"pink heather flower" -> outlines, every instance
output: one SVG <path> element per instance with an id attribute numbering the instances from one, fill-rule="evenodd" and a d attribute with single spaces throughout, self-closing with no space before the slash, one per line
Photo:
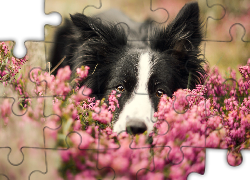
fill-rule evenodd
<path id="1" fill-rule="evenodd" d="M 66 114 L 71 115 L 71 116 L 74 121 L 77 117 L 77 110 L 75 105 L 73 104 L 69 104 L 65 109 L 63 113 Z"/>
<path id="2" fill-rule="evenodd" d="M 58 95 L 67 95 L 71 90 L 71 88 L 69 84 L 67 83 L 68 84 L 64 83 L 60 83 L 60 85 L 58 82 L 57 87 L 55 90 L 55 94 Z"/>
<path id="3" fill-rule="evenodd" d="M 178 179 L 182 180 L 183 179 L 184 180 L 185 178 L 184 177 L 184 173 L 182 169 L 180 167 L 176 166 L 171 166 L 170 169 L 170 173 L 169 177 L 172 179 Z"/>
<path id="4" fill-rule="evenodd" d="M 249 58 L 246 66 L 243 66 L 239 67 L 239 72 L 241 73 L 242 77 L 243 77 L 247 80 L 250 80 L 250 58 Z"/>
<path id="5" fill-rule="evenodd" d="M 9 120 L 8 116 L 9 117 L 11 113 L 11 104 L 10 104 L 8 99 L 4 99 L 1 106 L 0 107 L 1 116 L 4 120 L 4 124 L 7 125 Z"/>
<path id="6" fill-rule="evenodd" d="M 88 159 L 86 160 L 86 164 L 88 167 L 95 168 L 96 166 L 96 162 L 93 162 Z"/>
<path id="7" fill-rule="evenodd" d="M 68 66 L 63 67 L 65 68 L 60 68 L 57 73 L 56 77 L 61 81 L 63 82 L 66 81 L 70 80 L 71 72 L 70 67 Z"/>
<path id="8" fill-rule="evenodd" d="M 0 76 L 2 77 L 6 75 L 8 73 L 5 71 L 0 71 Z"/>
<path id="9" fill-rule="evenodd" d="M 215 131 L 212 132 L 208 135 L 210 136 L 206 138 L 206 147 L 211 148 L 217 148 L 219 147 L 220 139 L 218 136 L 218 133 Z"/>
<path id="10" fill-rule="evenodd" d="M 242 158 L 241 157 L 236 155 L 237 154 L 233 154 L 231 151 L 230 153 L 228 153 L 227 159 L 228 163 L 232 166 L 237 166 L 241 164 L 242 160 Z"/>
<path id="11" fill-rule="evenodd" d="M 92 113 L 92 118 L 97 121 L 98 121 L 104 124 L 107 124 L 111 122 L 113 116 L 111 112 L 107 109 L 107 106 L 108 105 L 104 104 L 100 107 L 95 107 L 94 110 L 96 112 Z"/>
<path id="12" fill-rule="evenodd" d="M 1 47 L 0 51 L 3 53 L 3 57 L 0 56 L 0 64 L 4 65 L 6 66 L 2 66 L 2 68 L 0 72 L 0 79 L 1 81 L 5 81 L 5 85 L 8 81 L 9 84 L 13 83 L 11 84 L 15 83 L 15 77 L 14 77 L 18 72 L 22 65 L 27 61 L 26 58 L 20 59 L 18 59 L 12 56 L 7 52 L 9 51 L 8 48 L 4 42 L 2 42 L 1 44 L 0 42 L 0 47 Z"/>
<path id="13" fill-rule="evenodd" d="M 8 47 L 6 46 L 5 42 L 1 42 L 2 48 L 4 50 L 4 54 L 7 55 L 8 51 Z"/>
<path id="14" fill-rule="evenodd" d="M 113 133 L 111 128 L 109 127 L 108 127 L 103 130 L 109 135 L 111 135 Z"/>
<path id="15" fill-rule="evenodd" d="M 55 113 L 56 114 L 59 116 L 63 115 L 62 114 L 61 108 L 60 107 L 61 103 L 57 101 L 55 102 L 54 102 L 53 106 L 53 110 Z"/>
<path id="16" fill-rule="evenodd" d="M 123 177 L 117 177 L 114 179 L 119 180 L 129 180 L 131 179 L 125 176 L 121 176 Z"/>
<path id="17" fill-rule="evenodd" d="M 73 120 L 77 119 L 78 115 L 77 112 L 78 114 L 77 108 L 76 110 L 76 106 L 73 110 L 72 115 L 72 119 L 75 119 Z"/>
<path id="18" fill-rule="evenodd" d="M 78 180 L 85 180 L 86 179 L 91 180 L 95 180 L 97 179 L 93 177 L 96 175 L 96 172 L 92 170 L 86 170 L 82 172 L 81 171 L 78 175 L 77 173 L 74 178 L 71 179 Z"/>
<path id="19" fill-rule="evenodd" d="M 82 130 L 81 129 L 82 125 L 80 120 L 76 120 L 74 123 L 74 128 L 73 126 L 74 131 Z"/>
<path id="20" fill-rule="evenodd" d="M 94 138 L 87 133 L 83 131 L 78 131 L 78 132 L 80 135 L 80 136 L 76 133 L 72 134 L 70 137 L 71 140 L 74 145 L 74 146 L 78 148 L 78 145 L 80 149 L 87 149 L 90 145 L 90 144 L 94 142 Z M 80 137 L 81 136 L 81 139 Z"/>
<path id="21" fill-rule="evenodd" d="M 101 152 L 99 155 L 98 162 L 98 166 L 101 167 L 106 167 L 110 166 L 110 164 L 112 160 L 112 155 L 108 153 L 102 154 Z"/>
<path id="22" fill-rule="evenodd" d="M 189 106 L 187 99 L 186 99 L 188 94 L 186 92 L 190 91 L 188 90 L 183 90 L 179 89 L 181 90 L 177 90 L 173 95 L 174 100 L 173 105 L 174 110 L 178 113 L 182 113 L 187 110 L 188 104 Z"/>
<path id="23" fill-rule="evenodd" d="M 66 162 L 70 160 L 71 153 L 70 150 L 62 150 L 59 152 L 63 161 Z"/>
<path id="24" fill-rule="evenodd" d="M 40 80 L 45 80 L 50 90 L 54 91 L 55 87 L 55 81 L 54 83 L 55 79 L 55 76 L 53 75 L 51 75 L 46 72 L 45 72 L 43 76 L 42 75 Z"/>
<path id="25" fill-rule="evenodd" d="M 146 159 L 137 159 L 138 157 L 138 155 L 135 156 L 131 158 L 132 160 L 132 162 L 129 170 L 132 175 L 136 175 L 136 174 L 139 170 L 143 168 L 147 168 L 148 164 L 149 166 L 149 161 Z M 139 161 L 136 161 L 137 160 Z"/>
<path id="26" fill-rule="evenodd" d="M 59 116 L 54 115 L 49 117 L 46 119 L 46 126 L 52 129 L 57 129 L 58 127 L 58 126 L 57 122 L 59 118 L 57 117 Z M 58 132 L 56 130 L 53 130 L 49 131 L 45 131 L 46 135 L 47 133 L 49 138 L 50 137 L 56 141 L 57 140 Z"/>
<path id="27" fill-rule="evenodd" d="M 77 67 L 76 72 L 80 79 L 81 80 L 86 78 L 88 74 L 88 70 L 91 69 L 87 66 L 83 66 L 80 68 L 78 68 Z"/>
<path id="28" fill-rule="evenodd" d="M 155 168 L 158 170 L 163 171 L 164 165 L 165 162 L 163 158 L 155 156 L 157 157 L 154 158 Z"/>
<path id="29" fill-rule="evenodd" d="M 90 103 L 94 101 L 95 99 L 95 97 L 91 98 L 88 98 L 88 102 Z"/>
<path id="30" fill-rule="evenodd" d="M 154 179 L 157 180 L 155 179 L 159 180 L 163 180 L 164 179 L 164 175 L 162 173 L 158 172 L 149 172 L 149 174 L 148 172 L 146 176 L 148 180 Z"/>
<path id="31" fill-rule="evenodd" d="M 67 179 L 72 179 L 73 180 L 74 179 L 74 175 L 69 171 L 71 170 L 67 170 L 66 173 Z"/>
<path id="32" fill-rule="evenodd" d="M 86 86 L 82 86 L 77 93 L 77 94 L 72 96 L 72 100 L 73 99 L 77 102 L 78 102 L 88 99 L 90 94 L 91 94 L 91 89 L 87 88 Z"/>
<path id="33" fill-rule="evenodd" d="M 117 99 L 118 95 L 116 95 L 116 91 L 114 89 L 109 96 L 108 100 L 109 102 L 109 108 L 108 109 L 113 112 L 115 111 L 116 107 L 119 108 L 119 103 Z M 119 94 L 119 98 L 120 96 L 122 94 Z"/>

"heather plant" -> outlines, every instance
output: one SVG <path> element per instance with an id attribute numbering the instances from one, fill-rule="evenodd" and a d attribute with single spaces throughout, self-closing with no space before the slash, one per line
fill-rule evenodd
<path id="1" fill-rule="evenodd" d="M 21 67 L 27 60 L 27 59 L 26 55 L 24 58 L 20 59 L 15 58 L 9 50 L 8 47 L 5 42 L 1 42 L 0 45 L 0 66 L 1 64 L 0 71 L 0 81 L 4 82 L 2 83 L 7 83 L 7 82 L 11 83 L 14 80 L 15 76 L 18 72 L 18 71 Z"/>
<path id="2" fill-rule="evenodd" d="M 113 90 L 108 99 L 97 100 L 91 96 L 91 89 L 84 86 L 79 87 L 79 82 L 87 78 L 89 67 L 83 66 L 76 70 L 75 79 L 71 79 L 72 73 L 69 67 L 59 69 L 56 77 L 38 68 L 30 69 L 30 72 L 20 76 L 7 85 L 4 80 L 6 94 L 24 97 L 37 96 L 52 96 L 52 114 L 59 115 L 45 119 L 42 112 L 42 103 L 39 97 L 36 103 L 29 101 L 21 102 L 20 111 L 28 110 L 20 121 L 27 121 L 32 122 L 43 127 L 45 122 L 58 128 L 61 124 L 60 130 L 50 131 L 47 137 L 54 137 L 50 140 L 54 143 L 56 148 L 63 149 L 58 151 L 61 160 L 58 169 L 58 178 L 69 179 L 110 179 L 114 177 L 118 179 L 134 179 L 138 177 L 142 179 L 186 179 L 189 173 L 193 172 L 204 173 L 205 165 L 205 147 L 229 149 L 228 162 L 232 165 L 238 165 L 241 161 L 240 149 L 249 148 L 250 126 L 250 100 L 249 96 L 250 90 L 250 58 L 247 65 L 238 67 L 242 77 L 236 81 L 235 71 L 229 70 L 229 74 L 224 77 L 219 73 L 217 68 L 208 71 L 208 76 L 204 85 L 198 85 L 194 90 L 184 89 L 177 90 L 172 97 L 163 96 L 154 115 L 158 120 L 155 124 L 154 131 L 148 136 L 144 134 L 133 136 L 124 132 L 117 134 L 112 131 L 114 114 L 119 106 L 118 99 L 122 95 Z M 1 99 L 0 111 L 3 124 L 1 134 L 13 120 L 10 103 L 7 99 Z M 29 80 L 35 84 L 34 88 L 28 88 Z M 4 77 L 8 77 L 12 71 L 5 71 Z M 1 53 L 8 52 L 4 46 Z M 5 56 L 1 56 L 1 63 L 3 60 Z M 20 69 L 20 63 L 16 68 Z"/>
<path id="3" fill-rule="evenodd" d="M 0 140 L 1 148 L 0 159 L 1 163 L 0 166 L 1 174 L 4 174 L 11 179 L 20 179 L 20 177 L 28 177 L 34 169 L 43 169 L 43 164 L 38 162 L 44 162 L 44 151 L 34 148 L 25 148 L 21 150 L 26 159 L 22 162 L 22 157 L 20 151 L 22 146 L 39 147 L 43 148 L 44 146 L 42 136 L 43 138 L 42 129 L 46 123 L 45 118 L 43 115 L 43 107 L 41 99 L 32 102 L 28 97 L 32 96 L 33 94 L 29 92 L 29 85 L 28 73 L 20 74 L 19 72 L 21 67 L 27 60 L 26 58 L 20 59 L 13 57 L 11 52 L 8 48 L 8 44 L 3 42 L 0 45 L 0 71 L 1 75 L 0 90 Z M 57 164 L 53 162 L 61 160 L 57 153 L 52 152 L 53 156 L 47 161 L 52 165 L 56 171 L 57 167 Z M 55 147 L 56 141 L 47 139 L 47 145 Z M 57 174 L 51 174 L 46 177 L 52 179 L 59 178 Z M 37 173 L 38 176 L 34 175 L 36 179 L 41 179 Z M 51 134 L 47 135 L 51 137 Z"/>

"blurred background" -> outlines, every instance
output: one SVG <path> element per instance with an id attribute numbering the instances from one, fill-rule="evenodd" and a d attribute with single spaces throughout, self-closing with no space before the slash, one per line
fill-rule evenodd
<path id="1" fill-rule="evenodd" d="M 229 0 L 198 0 L 201 14 L 201 19 L 203 23 L 205 39 L 202 44 L 201 49 L 211 68 L 217 65 L 220 72 L 224 73 L 230 68 L 237 69 L 239 65 L 244 65 L 250 57 L 250 0 L 239 0 L 235 1 Z M 121 10 L 132 19 L 139 22 L 142 22 L 149 17 L 158 22 L 168 21 L 162 25 L 166 25 L 173 20 L 184 4 L 192 0 L 114 0 L 65 0 L 45 0 L 45 13 L 57 12 L 61 14 L 62 18 L 62 24 L 56 27 L 47 25 L 45 27 L 45 47 L 42 43 L 32 44 L 31 42 L 27 42 L 28 52 L 29 57 L 40 56 L 35 58 L 37 63 L 37 59 L 47 59 L 51 50 L 55 30 L 64 23 L 64 18 L 69 18 L 69 14 L 82 13 L 90 16 L 101 12 L 111 8 L 116 8 Z M 156 11 L 151 11 L 150 8 L 153 10 L 160 8 L 166 9 L 167 11 L 160 9 Z M 45 50 L 46 57 L 43 56 Z M 41 48 L 41 52 L 37 50 Z"/>

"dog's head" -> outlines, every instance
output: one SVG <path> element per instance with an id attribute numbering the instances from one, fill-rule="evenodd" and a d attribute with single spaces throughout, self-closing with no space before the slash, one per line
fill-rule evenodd
<path id="1" fill-rule="evenodd" d="M 76 57 L 75 68 L 81 65 L 86 65 L 90 67 L 89 77 L 83 83 L 93 90 L 93 94 L 99 98 L 106 97 L 114 90 L 121 94 L 119 101 L 120 108 L 116 112 L 114 130 L 118 133 L 129 128 L 134 134 L 152 130 L 155 119 L 152 117 L 157 108 L 159 101 L 163 94 L 170 96 L 179 88 L 187 88 L 194 89 L 196 84 L 202 83 L 205 72 L 202 66 L 203 60 L 199 58 L 200 52 L 199 47 L 202 39 L 201 26 L 199 18 L 199 8 L 197 3 L 189 3 L 182 8 L 176 17 L 167 27 L 162 28 L 156 27 L 152 32 L 144 35 L 150 38 L 148 41 L 128 41 L 126 34 L 123 28 L 117 24 L 105 23 L 99 19 L 87 17 L 81 14 L 71 16 L 73 23 L 76 27 L 77 37 L 82 44 L 77 46 L 78 50 L 74 55 Z"/>

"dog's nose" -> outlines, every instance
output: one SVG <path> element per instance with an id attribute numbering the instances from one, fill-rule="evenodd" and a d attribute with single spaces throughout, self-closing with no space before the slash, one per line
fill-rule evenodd
<path id="1" fill-rule="evenodd" d="M 137 134 L 141 134 L 145 132 L 147 129 L 147 128 L 146 124 L 142 121 L 129 121 L 128 123 L 127 121 L 126 128 L 127 133 L 131 134 L 132 133 L 133 135 Z"/>

